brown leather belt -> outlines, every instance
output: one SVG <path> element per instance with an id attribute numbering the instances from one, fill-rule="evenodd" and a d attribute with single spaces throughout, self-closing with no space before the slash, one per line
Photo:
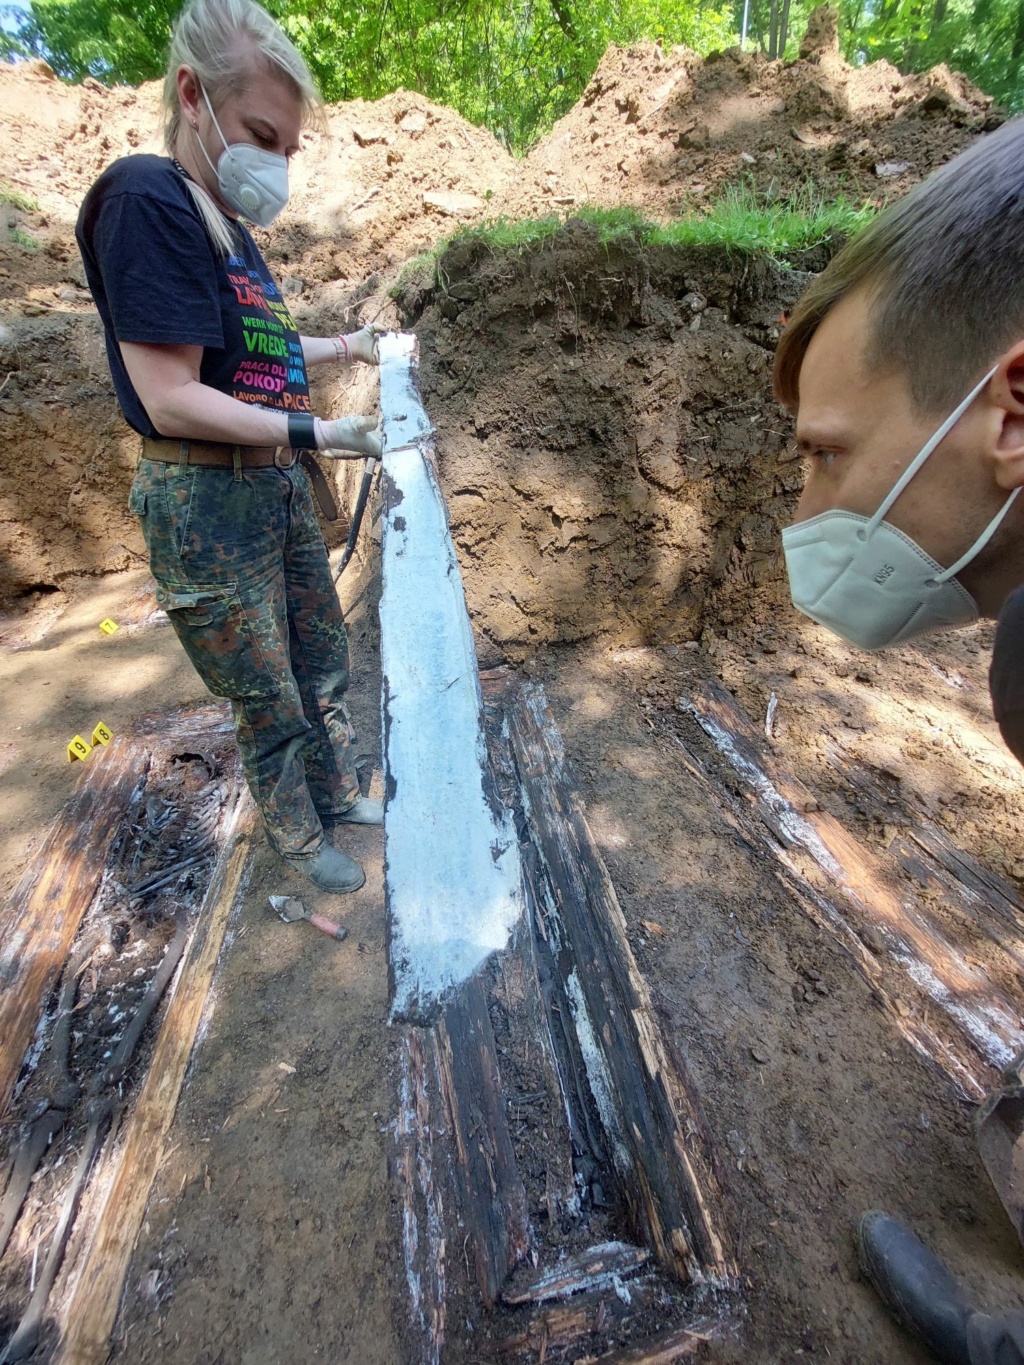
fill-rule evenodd
<path id="1" fill-rule="evenodd" d="M 305 469 L 324 517 L 331 522 L 338 520 L 337 506 L 329 485 L 318 463 L 310 451 L 296 451 L 286 447 L 235 446 L 224 443 L 183 440 L 165 440 L 142 437 L 141 458 L 161 463 L 233 468 L 237 454 L 240 468 L 270 468 L 289 469 L 298 461 Z"/>

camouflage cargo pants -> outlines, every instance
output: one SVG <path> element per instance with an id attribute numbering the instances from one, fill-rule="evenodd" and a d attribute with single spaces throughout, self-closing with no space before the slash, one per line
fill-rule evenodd
<path id="1" fill-rule="evenodd" d="M 281 853 L 312 853 L 323 843 L 323 820 L 340 813 L 358 798 L 352 730 L 344 700 L 349 681 L 349 644 L 306 474 L 298 463 L 287 469 L 239 469 L 157 463 L 143 459 L 138 466 L 128 505 L 140 518 L 157 587 L 157 597 L 202 680 L 214 695 L 230 699 L 247 783 L 263 815 L 271 843 Z"/>

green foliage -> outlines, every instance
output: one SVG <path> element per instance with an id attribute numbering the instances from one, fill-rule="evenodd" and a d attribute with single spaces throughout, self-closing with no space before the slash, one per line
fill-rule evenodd
<path id="1" fill-rule="evenodd" d="M 727 0 L 430 0 L 386 0 L 378 5 L 352 0 L 267 0 L 267 5 L 304 54 L 327 100 L 377 97 L 401 87 L 417 90 L 491 129 L 511 150 L 522 150 L 578 99 L 608 44 L 655 37 L 702 51 L 731 42 L 732 17 Z M 43 56 L 63 77 L 77 81 L 91 75 L 107 83 L 137 83 L 162 75 L 170 28 L 182 0 L 142 0 L 129 10 L 121 0 L 32 0 L 9 40 L 20 54 Z"/>
<path id="2" fill-rule="evenodd" d="M 34 251 L 38 249 L 39 243 L 36 239 L 19 228 L 13 228 L 10 233 L 10 241 L 28 251 Z"/>
<path id="3" fill-rule="evenodd" d="M 722 0 L 524 0 L 503 4 L 488 0 L 390 0 L 380 7 L 340 0 L 326 7 L 317 0 L 269 0 L 269 5 L 310 62 L 327 99 L 374 98 L 400 87 L 414 89 L 459 111 L 472 122 L 485 125 L 511 150 L 522 151 L 576 102 L 610 41 L 627 44 L 643 37 L 659 37 L 668 43 L 685 43 L 703 52 L 730 40 L 732 17 Z"/>
<path id="4" fill-rule="evenodd" d="M 129 9 L 121 0 L 33 0 L 16 36 L 26 53 L 43 56 L 59 75 L 74 82 L 91 76 L 109 84 L 136 84 L 162 76 L 173 18 L 181 7 L 180 0 L 141 0 Z"/>
<path id="5" fill-rule="evenodd" d="M 685 44 L 702 53 L 735 43 L 743 22 L 743 0 L 453 0 L 265 0 L 305 56 L 328 99 L 376 98 L 400 87 L 417 90 L 491 130 L 511 150 L 521 152 L 577 101 L 609 42 L 626 45 L 642 38 Z M 941 60 L 965 72 L 1010 108 L 1024 108 L 1024 0 L 839 0 L 841 41 L 847 57 L 858 64 L 885 56 L 903 71 L 921 70 Z M 130 8 L 121 0 L 31 0 L 26 8 L 0 4 L 0 57 L 40 55 L 63 77 L 78 81 L 90 75 L 108 83 L 136 83 L 162 75 L 170 28 L 182 0 L 139 0 Z M 748 0 L 748 46 L 793 58 L 815 0 Z"/>
<path id="6" fill-rule="evenodd" d="M 18 189 L 0 181 L 0 204 L 6 204 L 25 212 L 37 212 L 39 208 L 38 202 Z"/>

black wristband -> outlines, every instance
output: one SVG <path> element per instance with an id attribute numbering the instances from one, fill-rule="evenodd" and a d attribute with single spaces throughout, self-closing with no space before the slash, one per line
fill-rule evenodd
<path id="1" fill-rule="evenodd" d="M 289 446 L 294 450 L 308 450 L 313 451 L 318 450 L 315 433 L 315 419 L 313 415 L 304 413 L 300 414 L 293 413 L 288 415 L 288 421 L 287 425 Z"/>

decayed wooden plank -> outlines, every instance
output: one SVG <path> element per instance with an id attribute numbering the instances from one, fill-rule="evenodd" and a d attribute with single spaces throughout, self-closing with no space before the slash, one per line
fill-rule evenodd
<path id="1" fill-rule="evenodd" d="M 639 1342 L 632 1347 L 597 1356 L 593 1353 L 603 1340 L 629 1337 L 632 1317 L 639 1312 L 649 1320 L 657 1315 L 664 1288 L 654 1277 L 640 1278 L 629 1281 L 629 1304 L 625 1304 L 616 1294 L 587 1294 L 536 1310 L 526 1321 L 496 1346 L 496 1354 L 507 1360 L 515 1360 L 534 1352 L 541 1362 L 555 1351 L 565 1352 L 561 1359 L 576 1360 L 592 1365 L 666 1365 L 696 1353 L 728 1330 L 722 1320 L 705 1313 L 684 1327 L 676 1327 Z"/>
<path id="2" fill-rule="evenodd" d="M 45 1003 L 68 954 L 83 917 L 98 888 L 109 849 L 134 786 L 146 767 L 146 750 L 119 735 L 106 747 L 94 752 L 79 774 L 75 791 L 13 895 L 5 914 L 6 924 L 0 936 L 0 1118 L 6 1114 L 13 1089 Z"/>
<path id="3" fill-rule="evenodd" d="M 937 919 L 894 875 L 895 871 L 830 814 L 819 809 L 811 793 L 771 754 L 762 751 L 758 732 L 729 694 L 712 683 L 703 683 L 690 697 L 680 697 L 679 706 L 694 717 L 743 781 L 753 813 L 775 837 L 777 853 L 786 858 L 789 871 L 803 881 L 806 895 L 821 904 L 823 895 L 802 878 L 786 850 L 808 853 L 842 903 L 828 905 L 826 918 L 848 946 L 852 936 L 884 945 L 884 960 L 898 966 L 903 982 L 894 995 L 919 994 L 945 1014 L 947 1028 L 969 1046 L 953 1049 L 922 1021 L 907 1020 L 902 1030 L 977 1098 L 991 1087 L 996 1075 L 1024 1046 L 1020 1022 L 1023 1002 L 998 987 L 952 940 Z M 1016 980 L 1016 963 L 1007 959 L 1004 980 Z M 867 969 L 876 979 L 882 966 Z M 866 963 L 867 955 L 862 946 L 857 956 Z"/>
<path id="4" fill-rule="evenodd" d="M 402 1245 L 413 1325 L 421 1336 L 417 1355 L 425 1365 L 438 1365 L 446 1337 L 448 1276 L 444 1194 L 447 1187 L 447 1169 L 443 1151 L 435 1148 L 432 1100 L 436 1102 L 436 1084 L 432 1087 L 429 1030 L 409 1028 L 399 1040 L 400 1085 L 396 1131 L 397 1153 L 395 1167 L 402 1203 Z"/>
<path id="5" fill-rule="evenodd" d="M 430 1023 L 442 1001 L 494 951 L 504 948 L 523 908 L 516 833 L 490 786 L 482 725 L 482 705 L 473 640 L 444 503 L 434 471 L 430 427 L 416 388 L 414 337 L 392 333 L 380 340 L 381 409 L 384 423 L 381 642 L 386 779 L 385 873 L 393 1018 Z"/>
<path id="6" fill-rule="evenodd" d="M 529 1224 L 525 1189 L 520 1177 L 505 1115 L 505 1101 L 484 988 L 478 973 L 458 991 L 431 1032 L 435 1064 L 455 1146 L 460 1213 L 473 1249 L 477 1282 L 485 1308 L 493 1308 L 509 1275 L 526 1253 L 529 1242 Z"/>
<path id="7" fill-rule="evenodd" d="M 911 831 L 911 837 L 928 852 L 964 886 L 980 898 L 1001 918 L 1008 929 L 1015 934 L 1024 935 L 1024 906 L 1015 888 L 979 863 L 963 850 L 955 847 L 941 829 L 930 823 L 926 822 Z"/>
<path id="8" fill-rule="evenodd" d="M 749 797 L 737 796 L 674 734 L 679 760 L 716 809 L 724 824 L 734 831 L 736 839 L 753 851 L 760 851 L 767 860 L 767 869 L 779 882 L 782 889 L 834 942 L 872 986 L 876 999 L 887 1011 L 894 1026 L 927 1062 L 940 1066 L 966 1100 L 977 1102 L 985 1092 L 977 1073 L 979 1066 L 986 1070 L 975 1050 L 947 1029 L 944 1034 L 932 1027 L 927 1010 L 907 1012 L 906 1006 L 899 1008 L 900 995 L 886 989 L 887 971 L 884 962 L 871 951 L 856 931 L 842 896 L 829 897 L 808 881 L 799 863 L 765 823 L 752 814 Z"/>
<path id="9" fill-rule="evenodd" d="M 662 1334 L 635 1347 L 609 1353 L 596 1358 L 592 1365 L 671 1365 L 677 1361 L 694 1355 L 709 1342 L 721 1335 L 720 1326 L 709 1319 L 702 1329 L 701 1324 Z"/>
<path id="10" fill-rule="evenodd" d="M 735 1272 L 720 1226 L 719 1189 L 697 1107 L 662 1038 L 646 985 L 629 947 L 624 918 L 612 883 L 569 782 L 560 737 L 541 687 L 524 686 L 509 714 L 513 746 L 529 808 L 531 825 L 553 887 L 553 898 L 571 954 L 560 948 L 557 956 L 586 1062 L 589 1081 L 631 1209 L 638 1239 L 650 1245 L 660 1261 L 684 1280 L 724 1279 Z"/>
<path id="11" fill-rule="evenodd" d="M 242 795 L 198 917 L 192 941 L 165 1013 L 145 1082 L 127 1124 L 115 1171 L 67 1303 L 61 1340 L 54 1358 L 57 1365 L 100 1365 L 109 1355 L 110 1340 L 125 1277 L 163 1150 L 164 1140 L 172 1120 L 229 919 L 237 897 L 250 848 L 250 838 L 255 822 L 255 808 L 247 793 Z"/>
<path id="12" fill-rule="evenodd" d="M 1024 970 L 1024 906 L 1014 887 L 954 844 L 940 827 L 925 820 L 907 828 L 890 842 L 888 850 L 909 874 L 937 893 L 954 899 L 957 914 L 963 917 L 969 927 L 973 921 L 980 933 L 995 942 Z M 841 744 L 830 738 L 826 741 L 825 750 L 830 763 L 853 792 L 878 787 L 879 778 L 870 767 L 848 753 Z"/>
<path id="13" fill-rule="evenodd" d="M 538 1303 L 613 1286 L 616 1280 L 624 1280 L 641 1269 L 649 1260 L 650 1254 L 646 1249 L 619 1242 L 605 1242 L 561 1260 L 555 1265 L 534 1274 L 502 1294 L 502 1301 L 509 1305 Z"/>

